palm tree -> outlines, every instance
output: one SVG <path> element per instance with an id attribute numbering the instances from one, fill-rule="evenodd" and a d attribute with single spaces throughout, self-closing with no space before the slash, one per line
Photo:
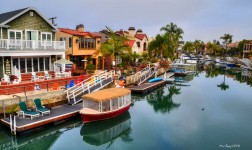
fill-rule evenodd
<path id="1" fill-rule="evenodd" d="M 227 54 L 227 44 L 232 43 L 232 39 L 233 35 L 227 34 L 223 34 L 225 35 L 219 38 L 223 40 L 223 44 L 225 44 L 226 56 Z"/>
<path id="2" fill-rule="evenodd" d="M 200 53 L 198 52 L 202 50 L 204 46 L 204 42 L 200 40 L 195 40 L 193 43 L 194 47 L 196 51 L 196 54 Z"/>
<path id="3" fill-rule="evenodd" d="M 165 57 L 164 54 L 164 50 L 166 46 L 165 44 L 165 40 L 163 36 L 159 34 L 158 34 L 153 41 L 150 42 L 148 47 L 149 53 L 149 54 L 151 57 L 155 57 L 160 56 L 161 58 Z"/>
<path id="4" fill-rule="evenodd" d="M 131 52 L 130 51 L 130 49 L 127 44 L 126 46 L 125 43 L 126 38 L 116 35 L 112 29 L 106 26 L 107 31 L 108 30 L 110 37 L 110 39 L 104 43 L 103 43 L 101 47 L 101 51 L 104 56 L 111 56 L 112 54 L 114 62 L 116 63 L 115 58 L 116 56 L 121 55 L 127 53 Z M 116 64 L 114 65 L 116 66 Z"/>
<path id="5" fill-rule="evenodd" d="M 173 23 L 169 23 L 171 24 L 168 24 L 160 29 L 160 31 L 165 31 L 164 35 L 167 51 L 170 53 L 168 54 L 172 54 L 171 57 L 172 61 L 174 58 L 174 54 L 177 50 L 181 43 L 182 35 L 184 33 L 182 29 L 175 24 Z"/>
<path id="6" fill-rule="evenodd" d="M 188 53 L 192 52 L 195 48 L 194 47 L 193 43 L 189 41 L 188 41 L 183 45 L 182 49 L 184 49 L 182 50 Z"/>

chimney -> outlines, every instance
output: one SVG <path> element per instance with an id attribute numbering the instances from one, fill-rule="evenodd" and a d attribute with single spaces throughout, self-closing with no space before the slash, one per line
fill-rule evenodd
<path id="1" fill-rule="evenodd" d="M 130 27 L 128 28 L 129 34 L 130 36 L 134 37 L 135 33 L 135 28 L 134 27 Z"/>
<path id="2" fill-rule="evenodd" d="M 82 24 L 80 24 L 76 26 L 76 30 L 80 32 L 84 32 L 84 25 Z"/>
<path id="3" fill-rule="evenodd" d="M 136 34 L 142 34 L 144 32 L 140 29 L 139 28 L 136 32 Z"/>

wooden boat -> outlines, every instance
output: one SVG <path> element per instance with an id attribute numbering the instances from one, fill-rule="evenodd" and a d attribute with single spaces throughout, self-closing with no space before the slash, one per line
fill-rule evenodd
<path id="1" fill-rule="evenodd" d="M 82 96 L 83 102 L 83 108 L 79 112 L 81 115 L 83 122 L 86 123 L 96 121 L 103 120 L 115 117 L 125 112 L 130 108 L 131 100 L 131 92 L 129 89 L 123 88 L 108 88 L 110 89 L 106 89 L 91 93 Z"/>
<path id="2" fill-rule="evenodd" d="M 148 83 L 155 82 L 163 80 L 162 78 L 155 78 L 148 80 Z"/>

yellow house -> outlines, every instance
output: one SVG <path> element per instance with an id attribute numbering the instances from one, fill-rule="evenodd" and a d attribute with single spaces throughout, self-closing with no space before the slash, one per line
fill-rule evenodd
<path id="1" fill-rule="evenodd" d="M 97 34 L 89 32 L 85 32 L 83 23 L 81 24 L 76 26 L 76 30 L 65 28 L 58 28 L 59 30 L 56 34 L 56 39 L 60 41 L 65 41 L 66 45 L 66 50 L 65 54 L 66 58 L 67 59 L 75 63 L 77 69 L 86 69 L 87 64 L 90 63 L 94 64 L 96 66 L 96 70 L 99 69 L 104 69 L 104 58 L 100 52 L 101 42 L 101 37 Z"/>

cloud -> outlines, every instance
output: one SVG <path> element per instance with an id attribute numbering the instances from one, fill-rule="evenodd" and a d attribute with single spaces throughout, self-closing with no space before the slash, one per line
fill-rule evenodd
<path id="1" fill-rule="evenodd" d="M 135 0 L 105 0 L 107 1 L 99 0 L 86 1 L 80 0 L 63 1 L 61 0 L 38 0 L 34 1 L 28 0 L 1 0 L 1 8 L 0 12 L 4 12 L 31 6 L 35 7 L 48 18 L 54 16 L 58 17 L 57 24 L 61 27 L 75 28 L 76 24 L 83 23 L 87 31 L 98 31 L 104 29 L 106 24 L 115 30 L 123 29 L 127 30 L 129 26 L 134 26 L 141 29 L 148 34 L 154 36 L 160 32 L 160 28 L 171 22 L 173 22 L 183 29 L 185 33 L 184 36 L 184 40 L 191 40 L 200 39 L 204 41 L 209 41 L 218 38 L 225 33 L 233 34 L 235 40 L 240 40 L 244 38 L 252 39 L 252 33 L 250 25 L 252 24 L 251 15 L 252 17 L 252 1 L 246 0 L 237 1 L 235 0 L 222 0 L 218 1 L 206 0 L 193 0 L 189 1 L 187 0 Z"/>

